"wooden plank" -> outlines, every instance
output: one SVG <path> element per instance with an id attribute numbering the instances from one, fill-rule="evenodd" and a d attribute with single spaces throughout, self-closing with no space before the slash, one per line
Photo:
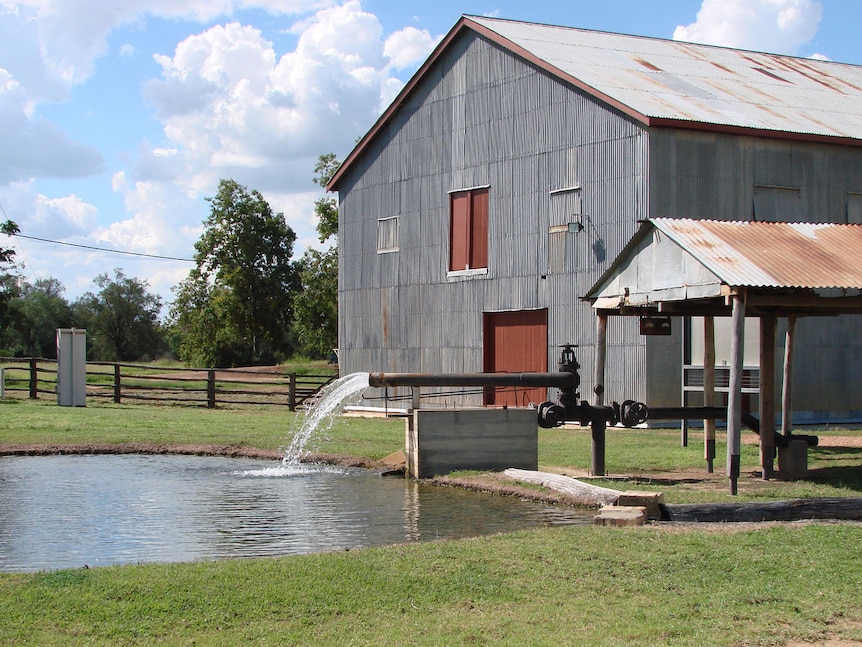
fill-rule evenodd
<path id="1" fill-rule="evenodd" d="M 504 475 L 512 479 L 545 487 L 566 494 L 582 505 L 596 506 L 611 505 L 615 503 L 624 492 L 616 490 L 593 485 L 567 476 L 552 473 L 511 468 L 504 471 Z"/>
<path id="2" fill-rule="evenodd" d="M 836 498 L 804 499 L 764 502 L 700 504 L 662 504 L 662 519 L 667 521 L 702 522 L 739 522 L 792 521 L 814 519 L 862 520 L 862 498 Z"/>

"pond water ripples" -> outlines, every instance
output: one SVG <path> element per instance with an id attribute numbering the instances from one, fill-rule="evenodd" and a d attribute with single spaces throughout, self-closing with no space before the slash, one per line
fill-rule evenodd
<path id="1" fill-rule="evenodd" d="M 589 524 L 593 515 L 589 511 L 433 486 L 405 478 L 384 478 L 373 472 L 359 469 L 230 458 L 165 455 L 100 455 L 86 456 L 0 457 L 0 571 L 27 571 L 129 563 L 186 561 L 288 555 L 479 535 L 556 524 Z"/>

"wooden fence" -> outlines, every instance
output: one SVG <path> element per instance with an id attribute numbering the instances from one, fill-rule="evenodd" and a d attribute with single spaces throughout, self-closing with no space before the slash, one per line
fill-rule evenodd
<path id="1" fill-rule="evenodd" d="M 88 361 L 86 365 L 87 398 L 111 399 L 116 403 L 131 401 L 159 403 L 176 403 L 214 408 L 218 405 L 286 405 L 293 411 L 307 403 L 326 385 L 335 379 L 337 375 L 301 375 L 281 370 L 276 367 L 262 367 L 243 369 L 168 368 L 159 366 Z M 0 358 L 0 369 L 4 394 L 8 397 L 27 397 L 34 400 L 43 397 L 56 397 L 57 375 L 57 360 L 38 358 Z"/>

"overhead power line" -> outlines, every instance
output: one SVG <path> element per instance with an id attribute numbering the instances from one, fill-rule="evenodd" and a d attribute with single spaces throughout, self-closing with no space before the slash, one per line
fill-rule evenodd
<path id="1" fill-rule="evenodd" d="M 109 253 L 136 256 L 165 260 L 169 260 L 185 262 L 197 262 L 193 259 L 183 258 L 161 255 L 151 254 L 122 250 L 118 250 L 68 242 L 52 240 L 43 238 L 19 234 L 14 234 L 16 237 L 43 242 Z"/>

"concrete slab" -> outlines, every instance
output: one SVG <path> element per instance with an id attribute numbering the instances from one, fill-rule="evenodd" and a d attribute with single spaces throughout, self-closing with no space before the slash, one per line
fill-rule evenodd
<path id="1" fill-rule="evenodd" d="M 594 517 L 593 525 L 606 526 L 637 526 L 644 525 L 647 520 L 647 512 L 645 507 L 641 506 L 606 506 L 600 509 L 599 514 Z"/>
<path id="2" fill-rule="evenodd" d="M 618 506 L 641 506 L 646 508 L 648 518 L 655 519 L 661 518 L 660 505 L 664 503 L 663 493 L 648 491 L 639 491 L 633 490 L 622 492 L 615 503 Z"/>

